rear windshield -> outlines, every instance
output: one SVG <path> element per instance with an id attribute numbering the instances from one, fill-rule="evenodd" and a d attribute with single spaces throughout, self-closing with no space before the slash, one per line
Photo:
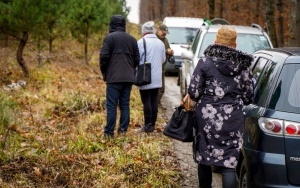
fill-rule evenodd
<path id="1" fill-rule="evenodd" d="M 170 44 L 191 44 L 199 28 L 195 28 L 173 27 L 168 27 L 169 31 L 169 35 L 168 33 L 166 36 Z"/>
<path id="2" fill-rule="evenodd" d="M 271 48 L 269 43 L 266 37 L 262 35 L 248 34 L 244 34 L 238 33 L 237 40 L 237 49 L 241 51 L 246 52 L 251 54 L 258 50 Z M 203 42 L 202 42 L 199 54 L 199 57 L 203 56 L 204 50 L 210 45 L 214 43 L 215 39 L 216 33 L 206 33 L 204 36 Z"/>
<path id="3" fill-rule="evenodd" d="M 293 113 L 299 113 L 300 111 L 300 64 L 286 64 L 283 68 L 278 80 L 274 93 L 272 96 L 269 108 L 272 109 L 279 111 L 283 111 Z"/>

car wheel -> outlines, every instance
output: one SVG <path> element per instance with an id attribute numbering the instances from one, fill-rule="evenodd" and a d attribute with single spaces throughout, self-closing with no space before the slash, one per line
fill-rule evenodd
<path id="1" fill-rule="evenodd" d="M 182 99 L 184 96 L 184 84 L 182 80 L 181 81 L 180 88 L 180 92 Z"/>
<path id="2" fill-rule="evenodd" d="M 247 169 L 245 160 L 244 160 L 241 167 L 240 171 L 239 182 L 239 188 L 248 188 L 250 187 L 249 180 L 248 171 Z"/>
<path id="3" fill-rule="evenodd" d="M 186 95 L 187 93 L 187 84 L 185 79 L 184 81 L 184 85 L 182 95 L 183 99 Z"/>
<path id="4" fill-rule="evenodd" d="M 179 68 L 178 74 L 177 85 L 180 86 L 181 84 L 182 73 L 180 69 Z"/>
<path id="5" fill-rule="evenodd" d="M 183 79 L 181 75 L 180 86 L 180 93 L 182 97 L 184 94 L 184 83 L 182 79 Z"/>

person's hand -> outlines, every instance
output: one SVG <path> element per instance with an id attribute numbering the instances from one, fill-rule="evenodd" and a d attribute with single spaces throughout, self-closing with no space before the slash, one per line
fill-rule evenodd
<path id="1" fill-rule="evenodd" d="M 174 51 L 173 50 L 169 48 L 168 50 L 167 48 L 167 54 L 172 55 L 174 54 Z"/>

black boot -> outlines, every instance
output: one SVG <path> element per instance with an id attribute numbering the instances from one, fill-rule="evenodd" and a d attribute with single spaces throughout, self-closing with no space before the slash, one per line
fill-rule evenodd
<path id="1" fill-rule="evenodd" d="M 150 124 L 148 124 L 143 126 L 142 126 L 140 130 L 140 132 L 147 132 L 145 133 L 153 132 L 155 128 L 153 128 L 155 127 Z"/>

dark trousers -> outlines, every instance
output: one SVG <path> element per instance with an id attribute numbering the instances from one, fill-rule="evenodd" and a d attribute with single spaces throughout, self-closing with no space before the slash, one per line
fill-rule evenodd
<path id="1" fill-rule="evenodd" d="M 202 188 L 212 188 L 212 173 L 211 166 L 207 166 L 202 164 L 199 164 L 198 167 L 198 173 L 199 187 Z M 236 174 L 235 169 L 231 168 L 221 167 L 216 167 L 218 171 L 222 174 L 222 180 L 223 188 L 235 188 L 236 186 Z"/>
<path id="2" fill-rule="evenodd" d="M 159 89 L 158 94 L 158 100 L 157 98 L 158 102 L 161 102 L 161 99 L 165 91 L 165 64 L 166 64 L 165 62 L 162 66 L 162 87 Z"/>
<path id="3" fill-rule="evenodd" d="M 119 104 L 120 108 L 120 116 L 118 132 L 120 133 L 128 131 L 127 130 L 129 125 L 130 115 L 130 107 L 129 109 L 130 101 L 130 96 L 132 88 L 132 83 L 114 83 L 112 84 L 107 84 L 106 93 L 106 100 L 107 120 L 107 124 L 104 129 L 104 133 L 113 136 L 114 134 L 114 129 L 116 124 L 117 112 L 117 107 Z"/>
<path id="4" fill-rule="evenodd" d="M 157 88 L 153 89 L 143 90 L 140 90 L 140 94 L 143 105 L 144 116 L 145 126 L 151 126 L 155 127 L 156 119 L 157 121 L 158 106 L 158 102 L 157 97 L 158 99 L 158 93 L 159 89 Z"/>

